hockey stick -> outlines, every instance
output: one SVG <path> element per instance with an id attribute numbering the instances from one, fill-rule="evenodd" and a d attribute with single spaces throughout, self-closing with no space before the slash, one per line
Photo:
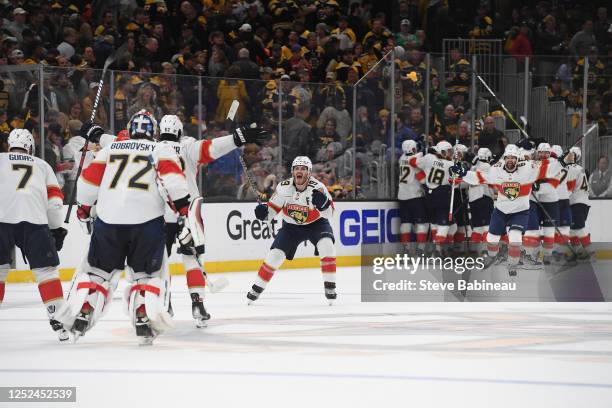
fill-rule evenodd
<path id="1" fill-rule="evenodd" d="M 247 178 L 248 185 L 251 191 L 255 196 L 258 204 L 262 204 L 259 192 L 258 191 L 253 176 L 251 172 L 248 168 L 241 153 L 237 156 Z M 233 100 L 227 115 L 226 119 L 233 122 L 236 113 L 239 107 L 239 100 Z"/>
<path id="2" fill-rule="evenodd" d="M 76 197 L 77 184 L 81 174 L 85 159 L 88 150 L 89 140 L 86 138 L 79 163 L 76 176 L 71 194 L 68 208 L 64 223 L 68 225 L 70 216 Z M 93 124 L 97 111 L 106 73 L 110 65 L 115 61 L 117 52 L 112 52 L 107 58 L 104 64 L 100 81 L 99 80 L 98 88 L 92 109 L 90 120 L 90 124 Z"/>
<path id="3" fill-rule="evenodd" d="M 175 214 L 178 214 L 176 207 L 171 199 L 160 175 L 152 154 L 147 156 L 150 164 L 155 171 L 155 179 L 158 186 L 158 191 L 164 200 Z M 201 262 L 200 261 L 194 248 L 192 247 L 192 254 L 202 271 L 207 283 L 207 285 L 211 293 L 216 293 L 221 291 L 229 285 L 229 281 L 224 277 L 214 281 L 210 279 L 205 271 Z"/>
<path id="4" fill-rule="evenodd" d="M 486 89 L 493 97 L 496 101 L 501 107 L 508 116 L 509 119 L 514 123 L 524 136 L 526 139 L 530 139 L 530 138 L 525 129 L 518 122 L 511 113 L 506 107 L 503 103 L 484 80 L 482 77 L 474 72 L 476 76 Z"/>

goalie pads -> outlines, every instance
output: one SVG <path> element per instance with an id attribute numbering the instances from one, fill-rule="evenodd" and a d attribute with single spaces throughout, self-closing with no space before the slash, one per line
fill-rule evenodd
<path id="1" fill-rule="evenodd" d="M 87 302 L 93 309 L 87 329 L 89 331 L 97 322 L 101 318 L 106 314 L 112 302 L 113 293 L 117 286 L 121 275 L 120 271 L 113 271 L 109 280 L 94 274 L 83 272 L 78 273 L 73 277 L 69 293 L 63 306 L 56 314 L 56 320 L 60 321 L 68 331 L 71 329 L 84 304 Z M 84 266 L 80 271 L 85 271 L 88 265 L 85 259 Z"/>
<path id="2" fill-rule="evenodd" d="M 161 271 L 151 277 L 137 279 L 135 283 L 127 287 L 124 294 L 125 304 L 125 310 L 130 318 L 133 326 L 136 327 L 136 312 L 139 307 L 144 304 L 147 318 L 150 320 L 150 325 L 158 334 L 174 328 L 172 319 L 168 312 L 170 299 L 170 281 L 165 259 L 164 260 Z"/>

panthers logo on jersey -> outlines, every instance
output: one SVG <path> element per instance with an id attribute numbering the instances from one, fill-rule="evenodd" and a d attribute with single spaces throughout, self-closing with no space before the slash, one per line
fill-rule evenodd
<path id="1" fill-rule="evenodd" d="M 305 223 L 308 219 L 309 212 L 309 208 L 305 206 L 293 204 L 288 204 L 286 210 L 287 208 L 287 215 L 296 221 L 297 224 L 301 224 Z"/>
<path id="2" fill-rule="evenodd" d="M 519 197 L 520 191 L 520 183 L 516 182 L 507 182 L 501 184 L 503 194 L 511 201 L 512 201 Z"/>

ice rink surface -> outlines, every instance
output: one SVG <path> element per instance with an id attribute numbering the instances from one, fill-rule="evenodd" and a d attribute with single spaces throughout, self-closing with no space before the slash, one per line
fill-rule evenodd
<path id="1" fill-rule="evenodd" d="M 612 306 L 608 303 L 360 303 L 359 268 L 338 268 L 338 301 L 331 308 L 325 301 L 319 270 L 278 271 L 258 302 L 247 307 L 245 295 L 256 273 L 226 274 L 231 284 L 221 293 L 207 294 L 207 308 L 213 317 L 207 329 L 196 329 L 192 320 L 184 276 L 176 277 L 172 281 L 176 329 L 157 338 L 153 347 L 140 347 L 119 300 L 121 289 L 115 293 L 115 301 L 105 319 L 76 343 L 60 344 L 48 324 L 35 284 L 9 284 L 0 313 L 0 386 L 77 386 L 77 403 L 0 404 L 21 407 L 231 407 L 463 407 L 612 407 Z"/>

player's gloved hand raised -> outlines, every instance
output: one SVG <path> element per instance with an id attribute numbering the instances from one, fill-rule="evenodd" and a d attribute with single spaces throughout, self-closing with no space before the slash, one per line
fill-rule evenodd
<path id="1" fill-rule="evenodd" d="M 449 170 L 450 174 L 453 176 L 460 177 L 460 178 L 464 177 L 467 173 L 467 169 L 459 164 L 454 164 L 456 165 L 451 166 Z"/>
<path id="2" fill-rule="evenodd" d="M 269 209 L 267 205 L 265 204 L 258 204 L 255 208 L 255 215 L 257 219 L 262 221 L 266 219 L 268 216 Z"/>
<path id="3" fill-rule="evenodd" d="M 250 127 L 244 126 L 237 128 L 233 131 L 233 135 L 234 143 L 239 147 L 247 143 L 254 143 L 260 145 L 271 138 L 271 134 L 262 128 L 257 126 L 256 124 L 252 124 Z"/>
<path id="4" fill-rule="evenodd" d="M 532 143 L 529 139 L 524 138 L 520 140 L 519 140 L 516 144 L 517 147 L 522 148 L 526 150 L 530 150 L 534 147 Z"/>
<path id="5" fill-rule="evenodd" d="M 80 132 L 80 135 L 87 140 L 93 143 L 99 143 L 100 137 L 104 133 L 104 129 L 100 126 L 89 122 L 87 122 L 82 125 Z"/>
<path id="6" fill-rule="evenodd" d="M 68 232 L 65 228 L 60 227 L 49 231 L 53 237 L 54 241 L 56 250 L 60 251 L 63 247 L 64 240 Z"/>
<path id="7" fill-rule="evenodd" d="M 186 227 L 185 217 L 181 216 L 178 220 L 178 232 L 177 236 L 179 243 L 179 247 L 178 252 L 182 254 L 189 255 L 193 255 L 195 252 L 195 247 L 193 239 L 191 232 L 187 226 Z"/>
<path id="8" fill-rule="evenodd" d="M 330 206 L 331 203 L 329 199 L 326 194 L 316 189 L 312 191 L 312 202 L 315 207 L 320 211 L 322 211 L 326 209 Z"/>
<path id="9" fill-rule="evenodd" d="M 92 213 L 92 206 L 84 205 L 78 205 L 77 210 L 77 218 L 82 222 L 87 222 L 91 221 L 94 216 Z"/>

